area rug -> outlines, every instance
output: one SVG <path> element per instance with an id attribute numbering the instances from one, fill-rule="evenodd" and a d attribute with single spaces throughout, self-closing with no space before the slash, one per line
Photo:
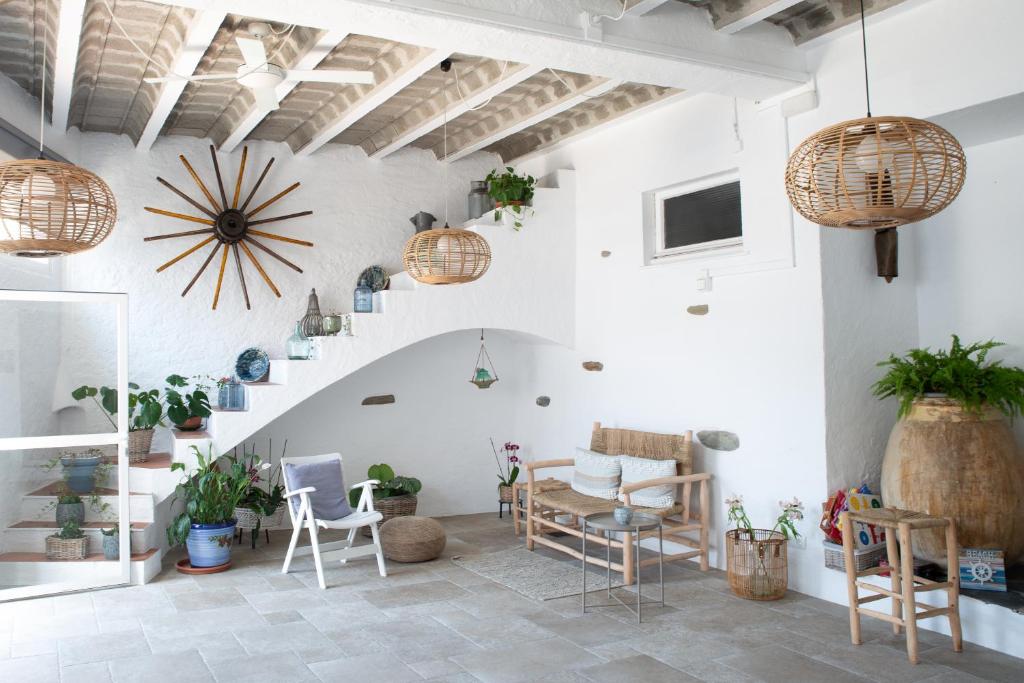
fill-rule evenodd
<path id="1" fill-rule="evenodd" d="M 557 560 L 528 550 L 523 546 L 511 549 L 477 555 L 452 557 L 453 563 L 533 600 L 542 601 L 580 594 L 583 581 L 581 563 Z M 588 589 L 605 588 L 607 579 L 605 571 L 592 567 L 587 574 Z M 617 574 L 613 572 L 612 588 L 624 585 Z"/>

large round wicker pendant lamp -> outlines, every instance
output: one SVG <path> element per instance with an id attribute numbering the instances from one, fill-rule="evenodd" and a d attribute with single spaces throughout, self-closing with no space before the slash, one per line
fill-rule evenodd
<path id="1" fill-rule="evenodd" d="M 483 236 L 475 232 L 449 227 L 447 189 L 448 181 L 447 138 L 447 107 L 445 106 L 443 124 L 444 151 L 443 168 L 443 186 L 445 217 L 444 227 L 432 229 L 414 234 L 406 243 L 403 253 L 404 268 L 414 279 L 422 283 L 436 285 L 465 283 L 474 281 L 482 277 L 489 267 L 491 260 L 491 253 L 489 245 Z M 441 70 L 447 73 L 451 68 L 450 59 L 441 63 Z"/>
<path id="2" fill-rule="evenodd" d="M 788 161 L 785 176 L 786 190 L 792 205 L 806 219 L 824 226 L 876 230 L 879 275 L 890 281 L 896 274 L 896 227 L 925 219 L 943 210 L 956 198 L 964 183 L 966 168 L 965 153 L 955 137 L 943 128 L 930 122 L 910 117 L 894 116 L 872 117 L 871 112 L 863 0 L 860 4 L 867 116 L 829 126 L 810 136 L 795 149 Z"/>
<path id="3" fill-rule="evenodd" d="M 29 257 L 49 257 L 75 253 L 94 247 L 110 233 L 116 220 L 117 211 L 114 196 L 105 182 L 93 173 L 72 164 L 43 158 L 43 142 L 46 88 L 46 50 L 44 44 L 39 145 L 39 159 L 9 161 L 0 163 L 0 253 Z"/>

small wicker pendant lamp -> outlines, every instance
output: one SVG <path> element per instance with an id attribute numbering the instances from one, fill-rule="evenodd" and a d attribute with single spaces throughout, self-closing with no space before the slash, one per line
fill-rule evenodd
<path id="1" fill-rule="evenodd" d="M 469 381 L 475 385 L 480 389 L 486 389 L 498 381 L 498 377 L 492 361 L 486 349 L 484 342 L 484 330 L 481 328 L 480 349 L 475 363 L 473 375 Z"/>
<path id="2" fill-rule="evenodd" d="M 25 257 L 50 257 L 76 253 L 96 246 L 110 233 L 116 220 L 117 210 L 113 194 L 104 181 L 86 169 L 68 163 L 43 159 L 46 86 L 46 50 L 44 45 L 40 105 L 39 158 L 0 162 L 0 252 Z M 44 44 L 48 40 L 48 3 L 45 21 Z"/>
<path id="3" fill-rule="evenodd" d="M 415 280 L 427 284 L 436 285 L 465 283 L 475 281 L 484 275 L 491 263 L 491 253 L 489 245 L 483 236 L 471 231 L 448 227 L 448 209 L 447 110 L 445 106 L 443 128 L 444 147 L 443 172 L 443 192 L 445 199 L 445 223 L 443 228 L 435 228 L 414 234 L 406 243 L 403 253 L 404 268 Z M 446 73 L 451 69 L 451 61 L 446 59 L 441 63 L 441 70 Z"/>
<path id="4" fill-rule="evenodd" d="M 927 218 L 945 209 L 958 195 L 965 180 L 966 162 L 964 151 L 953 135 L 939 126 L 924 120 L 900 116 L 873 117 L 871 113 L 863 0 L 860 5 L 867 113 L 866 117 L 836 124 L 818 131 L 799 145 L 789 158 L 785 174 L 786 190 L 792 205 L 806 219 L 824 226 L 876 230 L 879 274 L 889 281 L 896 276 L 896 235 L 880 232 Z"/>

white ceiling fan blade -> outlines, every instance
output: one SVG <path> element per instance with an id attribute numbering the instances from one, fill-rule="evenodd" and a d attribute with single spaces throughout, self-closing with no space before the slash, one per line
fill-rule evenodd
<path id="1" fill-rule="evenodd" d="M 372 71 L 332 70 L 288 70 L 285 80 L 296 81 L 307 81 L 333 83 L 342 83 L 375 84 L 375 78 Z"/>
<path id="2" fill-rule="evenodd" d="M 264 113 L 268 113 L 278 109 L 279 105 L 275 89 L 271 87 L 265 88 L 255 88 L 251 89 L 254 96 L 257 109 Z"/>
<path id="3" fill-rule="evenodd" d="M 193 76 L 186 78 L 175 75 L 160 77 L 151 77 L 142 79 L 147 83 L 159 83 L 179 81 L 201 81 L 224 80 L 231 80 L 236 78 L 236 74 L 206 74 Z"/>
<path id="4" fill-rule="evenodd" d="M 259 67 L 267 62 L 267 55 L 261 40 L 236 36 L 235 39 L 246 63 L 252 67 Z"/>

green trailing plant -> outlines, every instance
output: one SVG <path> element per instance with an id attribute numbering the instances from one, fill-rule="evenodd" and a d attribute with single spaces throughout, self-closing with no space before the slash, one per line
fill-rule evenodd
<path id="1" fill-rule="evenodd" d="M 192 449 L 199 464 L 193 476 L 186 476 L 176 489 L 175 500 L 184 500 L 184 510 L 173 519 L 167 530 L 167 537 L 172 546 L 183 543 L 188 537 L 192 524 L 221 524 L 233 519 L 234 511 L 245 495 L 250 485 L 250 477 L 242 462 L 226 462 L 226 467 L 221 468 L 211 446 L 205 456 L 195 445 Z M 171 465 L 172 471 L 185 471 L 184 463 L 176 462 Z"/>
<path id="2" fill-rule="evenodd" d="M 958 403 L 968 412 L 981 413 L 985 406 L 992 406 L 1011 419 L 1019 416 L 1024 409 L 1024 368 L 1003 366 L 1000 361 L 987 362 L 988 351 L 1003 345 L 998 341 L 977 342 L 964 346 L 957 335 L 953 335 L 951 349 L 932 352 L 929 348 L 913 349 L 901 358 L 891 354 L 890 359 L 877 363 L 879 367 L 887 368 L 886 374 L 873 385 L 873 394 L 881 399 L 893 396 L 899 400 L 899 418 L 909 414 L 914 400 L 933 393 L 942 394 Z"/>
<path id="3" fill-rule="evenodd" d="M 87 502 L 91 510 L 102 519 L 107 517 L 111 509 L 111 505 L 104 501 L 102 494 L 98 493 L 95 488 L 92 492 L 83 495 L 72 491 L 68 483 L 69 473 L 66 469 L 62 469 L 62 477 L 56 487 L 56 500 L 48 503 L 40 510 L 40 516 L 55 510 L 57 504 L 74 504 Z M 91 448 L 81 453 L 65 452 L 40 464 L 39 468 L 48 473 L 60 466 L 63 458 L 72 457 L 94 457 L 103 453 L 98 448 Z M 110 463 L 102 460 L 94 469 L 94 482 L 104 481 L 114 466 Z"/>
<path id="4" fill-rule="evenodd" d="M 488 194 L 498 205 L 495 210 L 494 221 L 500 220 L 502 211 L 507 210 L 512 212 L 515 230 L 522 229 L 522 220 L 529 205 L 533 198 L 536 183 L 536 179 L 530 175 L 518 175 L 513 167 L 509 166 L 504 171 L 499 173 L 496 169 L 491 171 L 485 179 L 488 185 Z"/>
<path id="5" fill-rule="evenodd" d="M 249 476 L 250 484 L 239 506 L 255 510 L 264 516 L 272 515 L 284 502 L 285 488 L 282 481 L 282 469 L 279 462 L 275 467 L 273 462 L 272 443 L 268 441 L 268 462 L 263 462 L 261 457 L 255 451 L 255 443 L 248 452 L 244 444 L 241 458 L 235 454 L 224 457 L 228 462 L 242 464 Z M 286 439 L 281 458 L 285 455 L 287 444 Z"/>
<path id="6" fill-rule="evenodd" d="M 136 383 L 129 383 L 128 403 L 129 431 L 136 431 L 150 429 L 162 424 L 163 406 L 160 400 L 160 393 L 157 389 L 143 390 Z M 116 417 L 118 404 L 118 390 L 103 386 L 98 388 L 84 385 L 72 391 L 71 396 L 77 401 L 91 399 L 102 411 L 115 430 L 117 429 Z"/>
<path id="7" fill-rule="evenodd" d="M 60 530 L 55 536 L 65 540 L 72 539 L 77 539 L 84 538 L 85 534 L 80 527 L 79 523 L 73 520 L 69 520 L 63 524 Z"/>
<path id="8" fill-rule="evenodd" d="M 381 463 L 369 467 L 367 473 L 368 479 L 380 481 L 379 485 L 374 489 L 373 494 L 375 500 L 405 495 L 416 495 L 422 488 L 422 484 L 419 479 L 401 476 L 396 476 L 395 472 L 389 465 Z M 352 508 L 357 506 L 363 489 L 359 488 L 349 491 L 349 498 Z"/>
<path id="9" fill-rule="evenodd" d="M 180 428 L 190 419 L 195 417 L 204 418 L 209 417 L 212 413 L 208 393 L 209 385 L 204 384 L 198 376 L 189 379 L 177 374 L 172 374 L 165 379 L 169 387 L 165 390 L 165 399 L 167 406 L 167 415 L 171 422 Z M 191 385 L 193 386 L 192 391 L 183 391 Z"/>

